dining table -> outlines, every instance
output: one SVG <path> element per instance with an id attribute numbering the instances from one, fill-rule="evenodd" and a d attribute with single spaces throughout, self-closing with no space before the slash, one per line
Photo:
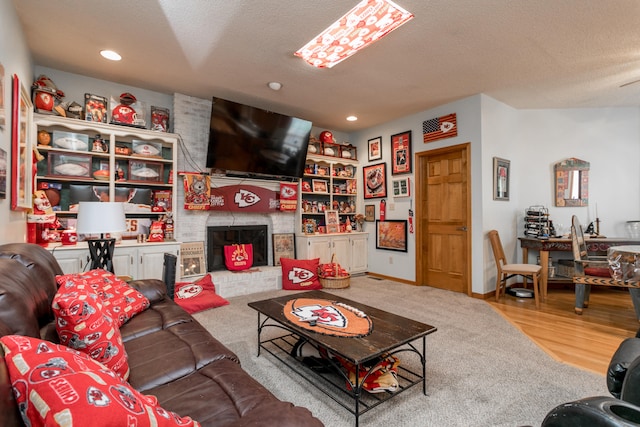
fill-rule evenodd
<path id="1" fill-rule="evenodd" d="M 547 289 L 548 277 L 549 256 L 550 252 L 572 252 L 572 239 L 569 237 L 555 237 L 543 239 L 532 237 L 519 237 L 522 254 L 523 263 L 529 263 L 529 251 L 537 251 L 539 255 L 539 262 L 542 268 L 541 273 L 541 289 Z M 585 241 L 589 254 L 596 255 L 607 255 L 607 252 L 610 247 L 618 247 L 635 248 L 640 252 L 640 240 L 626 237 L 607 237 L 599 236 L 593 237 L 585 236 Z"/>

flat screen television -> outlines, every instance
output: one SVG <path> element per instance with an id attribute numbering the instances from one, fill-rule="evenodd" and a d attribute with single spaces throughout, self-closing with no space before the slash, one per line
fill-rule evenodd
<path id="1" fill-rule="evenodd" d="M 214 97 L 212 103 L 209 139 L 206 164 L 208 168 L 224 170 L 229 175 L 262 178 L 301 178 L 303 173 L 312 123 L 309 121 Z"/>

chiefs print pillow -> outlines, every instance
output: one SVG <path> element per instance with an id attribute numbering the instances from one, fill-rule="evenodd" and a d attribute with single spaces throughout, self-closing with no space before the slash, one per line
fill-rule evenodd
<path id="1" fill-rule="evenodd" d="M 280 258 L 282 270 L 282 281 L 283 289 L 288 290 L 312 290 L 323 289 L 318 277 L 319 258 L 308 260 L 301 260 L 286 258 Z"/>
<path id="2" fill-rule="evenodd" d="M 95 269 L 87 272 L 62 275 L 56 277 L 59 288 L 72 289 L 79 285 L 88 285 L 102 300 L 103 308 L 109 312 L 119 328 L 121 326 L 137 314 L 147 309 L 150 304 L 148 299 L 138 291 L 116 276 L 112 273 L 102 269 Z"/>
<path id="3" fill-rule="evenodd" d="M 175 284 L 174 301 L 186 311 L 191 314 L 208 309 L 223 306 L 229 304 L 229 301 L 216 294 L 215 286 L 211 279 L 211 275 L 207 274 L 202 278 L 195 282 L 179 282 Z"/>
<path id="4" fill-rule="evenodd" d="M 155 397 L 141 394 L 113 372 L 82 353 L 64 346 L 35 338 L 15 335 L 0 337 L 0 342 L 5 353 L 5 359 L 15 398 L 25 424 L 33 427 L 44 426 L 91 426 L 95 427 L 130 426 L 156 426 L 160 427 L 173 426 L 198 427 L 200 424 L 187 417 L 182 417 L 159 406 Z"/>
<path id="5" fill-rule="evenodd" d="M 103 364 L 115 372 L 124 379 L 128 379 L 129 373 L 128 357 L 124 347 L 119 329 L 103 307 L 100 297 L 91 291 L 88 285 L 79 285 L 72 289 L 60 288 L 54 297 L 52 304 L 52 308 L 55 318 L 57 333 L 62 344 L 80 351 L 88 355 L 93 359 Z"/>

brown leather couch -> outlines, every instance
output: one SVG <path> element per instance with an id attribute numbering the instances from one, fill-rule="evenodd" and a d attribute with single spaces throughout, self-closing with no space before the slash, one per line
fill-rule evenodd
<path id="1" fill-rule="evenodd" d="M 278 399 L 243 370 L 236 355 L 217 340 L 193 318 L 167 297 L 164 282 L 157 280 L 138 280 L 130 283 L 151 300 L 150 308 L 139 314 L 122 326 L 121 331 L 131 371 L 128 382 L 141 393 L 155 395 L 163 408 L 194 419 L 204 426 L 275 426 L 284 427 L 323 426 L 307 409 Z M 55 258 L 46 250 L 36 245 L 24 243 L 13 243 L 0 246 L 0 336 L 15 334 L 36 337 L 58 342 L 53 322 L 51 303 L 57 288 L 54 275 L 63 274 Z M 2 351 L 0 346 L 0 426 L 24 426 L 14 400 Z"/>

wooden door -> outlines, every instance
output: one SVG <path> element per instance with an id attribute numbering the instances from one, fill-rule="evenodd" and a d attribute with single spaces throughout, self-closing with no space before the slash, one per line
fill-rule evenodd
<path id="1" fill-rule="evenodd" d="M 470 278 L 471 264 L 470 197 L 471 193 L 469 180 L 470 170 L 470 143 L 426 152 L 417 153 L 416 199 L 416 276 L 419 284 L 464 293 L 471 294 Z"/>

